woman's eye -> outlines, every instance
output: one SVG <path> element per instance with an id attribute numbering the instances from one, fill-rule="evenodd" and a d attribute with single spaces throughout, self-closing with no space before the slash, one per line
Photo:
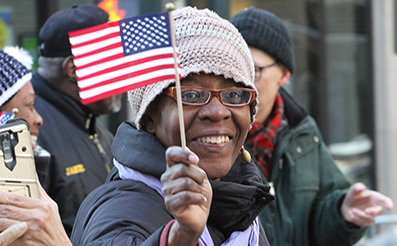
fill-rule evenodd
<path id="1" fill-rule="evenodd" d="M 182 101 L 189 102 L 197 101 L 200 97 L 200 93 L 197 91 L 193 90 L 189 90 L 187 91 L 183 91 L 182 94 Z"/>
<path id="2" fill-rule="evenodd" d="M 229 99 L 230 98 L 240 98 L 241 96 L 241 92 L 237 91 L 229 91 L 227 95 Z"/>
<path id="3" fill-rule="evenodd" d="M 232 90 L 230 91 L 226 91 L 226 93 L 224 93 L 224 97 L 225 96 L 223 100 L 226 102 L 233 104 L 237 104 L 241 103 L 242 99 L 242 91 L 236 90 Z"/>

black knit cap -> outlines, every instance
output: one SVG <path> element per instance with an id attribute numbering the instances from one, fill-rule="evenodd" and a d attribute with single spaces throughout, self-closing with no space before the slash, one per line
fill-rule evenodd
<path id="1" fill-rule="evenodd" d="M 6 53 L 0 49 L 0 106 L 1 106 L 10 100 L 27 82 L 31 80 L 31 72 L 24 66 L 14 58 Z"/>
<path id="2" fill-rule="evenodd" d="M 46 57 L 65 57 L 72 55 L 70 46 L 68 32 L 74 31 L 98 25 L 108 22 L 109 18 L 108 14 L 102 9 L 95 5 L 76 5 L 58 12 L 49 17 L 39 32 L 39 38 L 41 42 L 40 49 L 40 55 Z"/>
<path id="3" fill-rule="evenodd" d="M 280 18 L 265 10 L 253 7 L 249 7 L 235 15 L 230 21 L 240 32 L 249 46 L 255 47 L 264 51 L 274 58 L 278 62 L 282 64 L 293 74 L 295 67 L 293 44 L 287 28 Z"/>

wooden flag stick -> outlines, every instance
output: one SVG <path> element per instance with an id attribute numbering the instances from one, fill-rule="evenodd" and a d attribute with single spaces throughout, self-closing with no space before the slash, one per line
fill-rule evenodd
<path id="1" fill-rule="evenodd" d="M 181 142 L 181 146 L 182 148 L 186 148 L 186 143 L 185 130 L 184 123 L 183 110 L 181 96 L 181 88 L 178 70 L 178 68 L 176 46 L 174 27 L 174 23 L 173 19 L 172 12 L 175 8 L 173 3 L 167 3 L 165 6 L 169 14 L 170 29 L 172 46 L 173 48 L 174 65 L 175 71 L 175 78 L 176 82 L 177 100 L 178 111 L 179 121 L 180 130 Z"/>

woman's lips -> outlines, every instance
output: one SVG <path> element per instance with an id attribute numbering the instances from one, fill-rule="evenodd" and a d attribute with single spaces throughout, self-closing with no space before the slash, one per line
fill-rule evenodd
<path id="1" fill-rule="evenodd" d="M 215 144 L 220 144 L 229 142 L 229 136 L 225 135 L 221 135 L 223 136 L 209 136 L 201 137 L 197 138 L 198 143 L 199 142 Z"/>

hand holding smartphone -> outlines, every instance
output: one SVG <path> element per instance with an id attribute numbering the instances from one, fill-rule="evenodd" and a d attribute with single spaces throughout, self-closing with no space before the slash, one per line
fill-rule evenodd
<path id="1" fill-rule="evenodd" d="M 38 188 L 36 171 L 33 153 L 31 137 L 28 128 L 28 123 L 24 120 L 20 119 L 20 120 L 15 119 L 7 122 L 7 124 L 0 126 L 0 191 L 4 191 L 29 197 L 40 198 Z"/>

